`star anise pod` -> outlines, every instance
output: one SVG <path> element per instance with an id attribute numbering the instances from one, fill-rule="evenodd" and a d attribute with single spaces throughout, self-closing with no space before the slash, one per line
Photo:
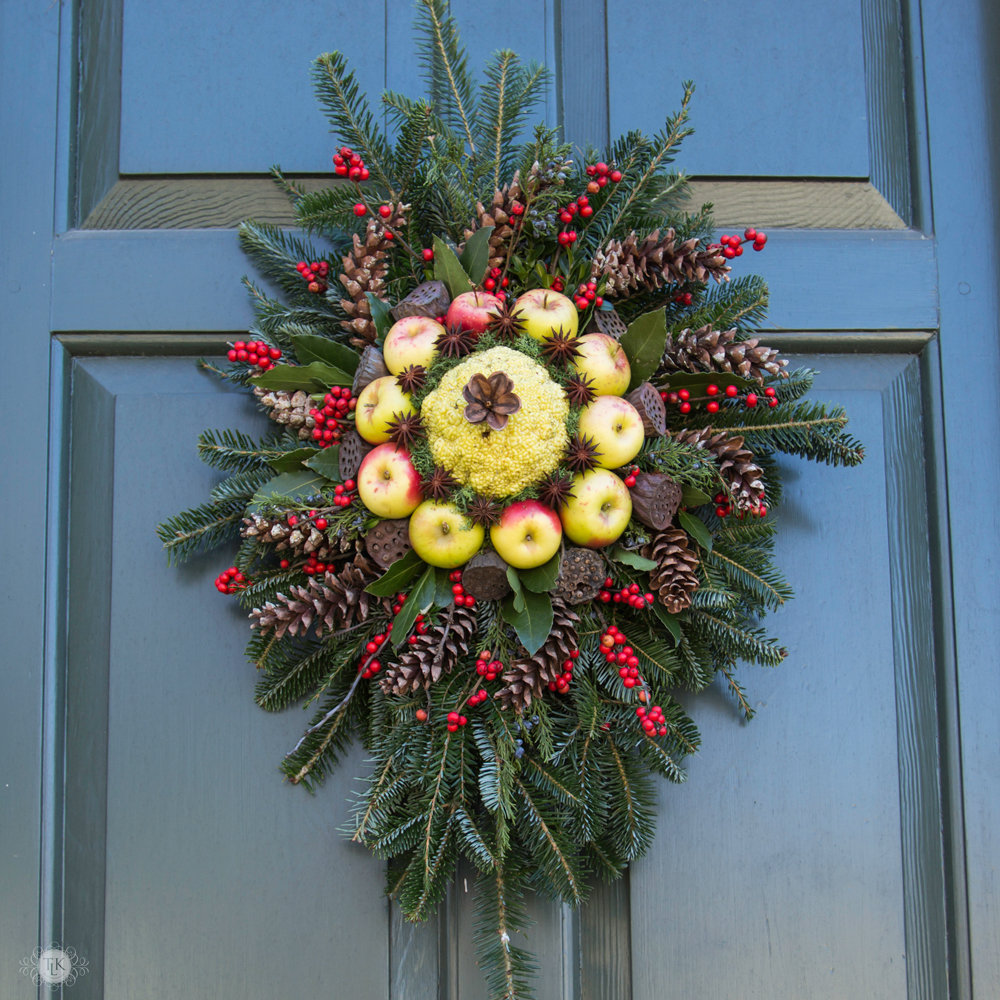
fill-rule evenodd
<path id="1" fill-rule="evenodd" d="M 439 354 L 445 357 L 461 357 L 471 353 L 475 345 L 477 338 L 475 333 L 458 325 L 453 325 L 446 328 L 436 339 L 435 346 Z"/>
<path id="2" fill-rule="evenodd" d="M 480 495 L 477 495 L 468 506 L 466 513 L 475 523 L 487 528 L 499 524 L 501 515 L 501 507 L 493 498 Z"/>
<path id="3" fill-rule="evenodd" d="M 585 375 L 578 374 L 569 378 L 564 386 L 564 390 L 571 404 L 577 406 L 585 406 L 595 399 L 594 381 Z"/>
<path id="4" fill-rule="evenodd" d="M 426 432 L 419 414 L 400 414 L 393 412 L 393 418 L 388 424 L 389 440 L 397 445 L 397 450 L 401 447 L 409 450 L 418 438 L 425 436 Z"/>
<path id="5" fill-rule="evenodd" d="M 575 472 L 583 472 L 594 468 L 597 464 L 596 458 L 603 453 L 597 450 L 593 437 L 576 434 L 568 444 L 565 461 L 567 465 Z"/>
<path id="6" fill-rule="evenodd" d="M 514 341 L 524 332 L 524 321 L 519 313 L 514 312 L 516 300 L 509 296 L 500 306 L 494 314 L 487 329 L 501 341 Z"/>
<path id="7" fill-rule="evenodd" d="M 557 512 L 568 503 L 569 499 L 575 496 L 572 490 L 572 479 L 563 473 L 557 471 L 546 475 L 539 484 L 539 500 L 544 504 Z"/>
<path id="8" fill-rule="evenodd" d="M 509 416 L 517 412 L 521 406 L 520 398 L 513 392 L 513 381 L 503 372 L 497 372 L 487 377 L 480 373 L 475 374 L 463 389 L 463 396 L 467 403 L 464 413 L 466 418 L 471 423 L 476 424 L 486 421 L 493 430 L 500 431 L 506 426 Z"/>
<path id="9" fill-rule="evenodd" d="M 410 365 L 401 372 L 397 377 L 397 384 L 406 394 L 412 394 L 420 389 L 424 386 L 426 379 L 426 368 L 422 365 Z"/>
<path id="10" fill-rule="evenodd" d="M 456 479 L 447 470 L 440 466 L 435 466 L 431 474 L 423 478 L 421 484 L 421 492 L 427 497 L 440 501 L 446 500 L 459 485 Z"/>
<path id="11" fill-rule="evenodd" d="M 581 352 L 578 338 L 573 334 L 567 334 L 560 325 L 559 331 L 553 331 L 551 335 L 543 339 L 541 346 L 541 352 L 549 362 L 566 365 L 571 361 L 580 356 Z"/>

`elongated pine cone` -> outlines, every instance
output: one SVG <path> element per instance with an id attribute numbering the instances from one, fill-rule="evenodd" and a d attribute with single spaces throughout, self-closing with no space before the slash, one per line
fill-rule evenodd
<path id="1" fill-rule="evenodd" d="M 579 644 L 576 625 L 580 618 L 559 599 L 552 599 L 553 624 L 547 639 L 534 655 L 529 656 L 522 646 L 521 656 L 512 660 L 502 675 L 506 686 L 498 691 L 495 696 L 504 710 L 514 707 L 515 712 L 521 713 L 530 708 L 532 698 L 539 698 L 548 684 L 555 681 L 563 672 L 563 665 Z"/>
<path id="2" fill-rule="evenodd" d="M 740 436 L 730 436 L 724 431 L 717 432 L 710 428 L 681 430 L 672 435 L 678 442 L 706 449 L 714 455 L 721 473 L 729 485 L 737 507 L 742 510 L 750 510 L 759 506 L 764 492 L 763 471 L 755 462 L 753 454 L 744 444 L 744 438 Z"/>
<path id="3" fill-rule="evenodd" d="M 255 386 L 253 392 L 272 420 L 279 424 L 287 426 L 302 440 L 309 439 L 315 424 L 314 418 L 308 412 L 315 407 L 310 397 L 305 391 L 266 390 Z"/>
<path id="4" fill-rule="evenodd" d="M 641 555 L 657 562 L 657 568 L 650 571 L 650 580 L 652 588 L 658 595 L 660 601 L 671 614 L 677 614 L 691 606 L 691 594 L 700 586 L 695 570 L 698 564 L 698 556 L 688 545 L 688 537 L 682 529 L 669 528 L 654 536 L 648 544 L 642 548 Z"/>
<path id="5" fill-rule="evenodd" d="M 264 633 L 272 631 L 279 640 L 287 633 L 293 636 L 306 633 L 313 624 L 317 636 L 353 625 L 357 621 L 364 622 L 379 604 L 388 612 L 389 601 L 365 593 L 365 587 L 379 576 L 380 570 L 359 554 L 351 562 L 345 563 L 337 573 L 328 572 L 321 578 L 312 578 L 306 587 L 297 586 L 289 588 L 289 596 L 278 593 L 276 602 L 266 602 L 262 608 L 253 608 L 250 615 L 253 627 Z"/>
<path id="6" fill-rule="evenodd" d="M 521 188 L 518 175 L 516 173 L 513 182 L 502 189 L 495 190 L 491 203 L 485 207 L 481 201 L 476 204 L 477 218 L 471 227 L 465 231 L 464 237 L 467 241 L 477 229 L 495 227 L 489 239 L 489 268 L 502 267 L 505 262 L 508 248 L 518 217 L 523 216 L 526 200 Z"/>
<path id="7" fill-rule="evenodd" d="M 640 243 L 634 231 L 623 241 L 611 240 L 595 254 L 590 275 L 595 280 L 603 276 L 607 278 L 606 298 L 625 298 L 636 293 L 656 290 L 664 285 L 689 281 L 706 282 L 710 277 L 717 282 L 727 280 L 730 269 L 720 251 L 700 249 L 698 240 L 694 238 L 678 243 L 675 232 L 672 228 L 660 239 L 660 230 L 655 230 Z"/>
<path id="8" fill-rule="evenodd" d="M 405 214 L 410 205 L 392 205 L 393 213 L 389 219 L 370 219 L 363 238 L 354 233 L 352 249 L 342 259 L 343 272 L 339 277 L 350 298 L 340 299 L 340 305 L 351 319 L 341 322 L 341 326 L 352 333 L 351 342 L 354 346 L 361 348 L 376 341 L 377 333 L 367 296 L 369 292 L 381 299 L 385 299 L 388 267 L 388 251 L 393 244 L 392 240 L 386 238 L 386 230 L 390 229 L 395 233 L 406 224 Z"/>
<path id="9" fill-rule="evenodd" d="M 397 662 L 388 665 L 380 681 L 380 686 L 385 694 L 406 695 L 417 689 L 425 688 L 438 681 L 443 674 L 450 673 L 460 658 L 469 652 L 476 629 L 475 613 L 468 609 L 452 606 L 442 618 L 422 635 L 417 635 L 415 644 L 406 645 Z"/>
<path id="10" fill-rule="evenodd" d="M 757 338 L 736 341 L 737 332 L 735 328 L 724 331 L 715 330 L 709 325 L 695 330 L 685 329 L 675 336 L 668 336 L 660 370 L 668 372 L 672 370 L 687 372 L 720 372 L 736 374 L 761 383 L 769 376 L 789 377 L 785 368 L 787 360 L 778 358 L 778 350 L 760 346 Z"/>
<path id="11" fill-rule="evenodd" d="M 243 519 L 240 533 L 242 538 L 256 538 L 261 544 L 274 544 L 277 552 L 290 551 L 294 556 L 314 555 L 321 561 L 355 550 L 360 551 L 361 543 L 347 535 L 339 535 L 333 538 L 317 529 L 309 521 L 301 521 L 293 527 L 286 518 L 253 514 Z"/>

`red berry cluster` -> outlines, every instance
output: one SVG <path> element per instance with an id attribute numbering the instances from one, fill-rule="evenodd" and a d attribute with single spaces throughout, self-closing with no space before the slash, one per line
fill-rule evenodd
<path id="1" fill-rule="evenodd" d="M 562 673 L 554 680 L 549 682 L 548 687 L 549 691 L 556 691 L 561 694 L 567 693 L 572 679 L 573 661 L 579 657 L 579 650 L 572 650 L 569 658 L 562 663 Z"/>
<path id="2" fill-rule="evenodd" d="M 638 669 L 639 661 L 635 655 L 632 647 L 628 645 L 626 636 L 612 624 L 601 637 L 600 642 L 601 650 L 609 664 L 617 664 L 619 668 L 619 674 L 626 688 L 632 688 L 643 683 Z"/>
<path id="3" fill-rule="evenodd" d="M 396 595 L 392 609 L 393 615 L 398 615 L 400 612 L 407 599 L 407 595 L 401 592 Z"/>
<path id="4" fill-rule="evenodd" d="M 474 707 L 485 701 L 489 698 L 488 692 L 485 689 L 481 689 L 469 697 L 467 703 L 469 706 Z"/>
<path id="5" fill-rule="evenodd" d="M 447 718 L 447 730 L 452 733 L 456 732 L 460 726 L 465 726 L 468 722 L 468 718 L 453 711 L 448 713 Z"/>
<path id="6" fill-rule="evenodd" d="M 238 571 L 237 567 L 233 566 L 219 574 L 215 581 L 216 588 L 220 593 L 227 594 L 234 594 L 246 587 L 250 581 L 244 574 Z"/>
<path id="7" fill-rule="evenodd" d="M 615 592 L 611 591 L 615 585 L 612 578 L 608 577 L 604 582 L 604 586 L 597 598 L 604 603 L 626 603 L 631 607 L 637 610 L 642 610 L 648 605 L 652 605 L 656 597 L 652 592 L 643 593 L 638 583 L 633 583 Z"/>
<path id="8" fill-rule="evenodd" d="M 612 169 L 606 164 L 602 162 L 586 166 L 586 174 L 593 179 L 588 185 L 588 192 L 595 193 L 600 189 L 606 186 L 609 180 L 613 183 L 618 184 L 622 179 L 622 172 L 616 169 Z"/>
<path id="9" fill-rule="evenodd" d="M 631 488 L 635 487 L 637 480 L 636 478 L 640 471 L 640 470 L 638 465 L 632 465 L 629 469 L 627 474 L 624 479 L 625 486 L 631 489 Z"/>
<path id="10" fill-rule="evenodd" d="M 348 413 L 354 411 L 357 405 L 357 398 L 352 395 L 350 388 L 334 386 L 324 396 L 322 408 L 316 407 L 309 411 L 315 422 L 311 437 L 318 447 L 325 448 L 338 443 L 348 426 L 346 419 Z"/>
<path id="11" fill-rule="evenodd" d="M 490 271 L 483 284 L 484 289 L 489 292 L 493 292 L 499 285 L 499 289 L 495 293 L 498 297 L 502 299 L 506 297 L 506 293 L 501 290 L 508 287 L 509 281 L 508 277 L 502 277 L 502 269 L 498 267 L 494 267 Z"/>
<path id="12" fill-rule="evenodd" d="M 319 561 L 314 553 L 310 553 L 302 572 L 310 576 L 318 575 L 323 576 L 328 570 L 333 571 L 336 565 L 332 562 L 328 563 Z"/>
<path id="13" fill-rule="evenodd" d="M 768 240 L 766 234 L 749 227 L 745 231 L 743 239 L 736 235 L 723 235 L 720 240 L 723 255 L 728 259 L 732 259 L 743 254 L 743 243 L 751 242 L 755 251 L 761 251 Z"/>
<path id="14" fill-rule="evenodd" d="M 675 392 L 666 390 L 660 391 L 661 399 L 668 405 L 676 405 L 682 415 L 691 412 L 693 404 L 705 402 L 706 412 L 715 413 L 720 410 L 719 396 L 721 387 L 710 383 L 705 390 L 706 396 L 694 397 L 688 389 L 681 389 Z M 768 387 L 762 391 L 768 406 L 774 409 L 778 404 L 775 388 Z M 755 408 L 761 400 L 756 393 L 748 392 L 743 401 L 748 408 Z M 741 390 L 732 384 L 725 387 L 724 394 L 731 399 L 737 399 Z"/>
<path id="15" fill-rule="evenodd" d="M 556 276 L 553 280 L 550 287 L 553 291 L 560 292 L 564 291 L 564 282 L 560 276 Z"/>
<path id="16" fill-rule="evenodd" d="M 482 651 L 478 655 L 476 665 L 476 672 L 488 681 L 496 680 L 503 668 L 502 662 L 498 660 L 491 660 L 491 651 L 487 649 Z"/>
<path id="17" fill-rule="evenodd" d="M 713 502 L 717 504 L 715 512 L 718 517 L 724 518 L 732 514 L 733 510 L 732 502 L 727 494 L 721 492 L 713 497 Z M 759 496 L 758 506 L 751 508 L 747 511 L 739 510 L 736 515 L 738 519 L 742 519 L 748 512 L 751 516 L 758 517 L 766 517 L 768 511 L 765 502 L 765 498 L 763 492 Z"/>
<path id="18" fill-rule="evenodd" d="M 333 157 L 334 171 L 337 176 L 346 177 L 356 182 L 368 180 L 369 172 L 361 156 L 355 153 L 348 147 L 344 146 Z"/>
<path id="19" fill-rule="evenodd" d="M 330 265 L 327 261 L 311 262 L 300 261 L 296 264 L 296 268 L 307 285 L 308 292 L 319 294 L 325 292 L 329 286 L 327 280 Z"/>
<path id="20" fill-rule="evenodd" d="M 679 304 L 688 306 L 692 304 L 693 296 L 691 292 L 679 292 L 673 297 L 673 301 Z"/>
<path id="21" fill-rule="evenodd" d="M 660 736 L 665 736 L 667 732 L 664 715 L 660 706 L 654 706 L 648 710 L 642 706 L 636 708 L 636 714 L 640 721 L 643 730 L 649 736 L 659 735 Z"/>
<path id="22" fill-rule="evenodd" d="M 516 201 L 511 205 L 510 214 L 518 217 L 523 215 L 525 211 L 525 205 Z"/>
<path id="23" fill-rule="evenodd" d="M 424 614 L 417 614 L 415 621 L 415 634 L 411 634 L 407 639 L 408 645 L 415 645 L 418 641 L 417 636 L 425 634 L 428 630 L 428 625 L 426 624 Z"/>
<path id="24" fill-rule="evenodd" d="M 588 308 L 592 303 L 599 308 L 603 305 L 603 298 L 596 294 L 597 283 L 594 279 L 579 285 L 574 296 L 574 302 L 578 310 L 582 311 Z"/>
<path id="25" fill-rule="evenodd" d="M 449 574 L 449 580 L 453 583 L 452 590 L 454 597 L 455 606 L 471 608 L 475 606 L 476 602 L 475 598 L 471 595 L 465 593 L 464 588 L 461 582 L 462 576 L 462 570 L 455 570 Z"/>
<path id="26" fill-rule="evenodd" d="M 387 628 L 386 634 L 376 634 L 365 646 L 365 657 L 359 662 L 358 669 L 364 679 L 369 679 L 381 670 L 381 664 L 379 660 L 374 658 L 380 648 L 387 640 L 392 629 L 391 622 Z"/>
<path id="27" fill-rule="evenodd" d="M 262 341 L 254 341 L 248 342 L 238 341 L 233 343 L 227 355 L 230 362 L 244 362 L 257 367 L 262 371 L 266 371 L 274 367 L 274 363 L 282 357 L 282 353 L 280 349 L 270 346 Z"/>
<path id="28" fill-rule="evenodd" d="M 347 480 L 342 484 L 337 484 L 334 489 L 335 495 L 333 501 L 334 506 L 345 507 L 349 506 L 354 498 L 353 494 L 356 489 L 356 484 L 354 480 Z M 317 520 L 317 528 L 320 524 Z"/>

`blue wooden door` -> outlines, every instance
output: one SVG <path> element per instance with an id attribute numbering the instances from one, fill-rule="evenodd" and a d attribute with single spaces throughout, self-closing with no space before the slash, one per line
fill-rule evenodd
<path id="1" fill-rule="evenodd" d="M 1000 993 L 998 670 L 995 502 L 1000 453 L 995 150 L 997 12 L 988 0 L 841 0 L 805 5 L 778 0 L 722 8 L 596 0 L 519 0 L 503 5 L 454 0 L 453 9 L 471 52 L 507 45 L 556 68 L 545 112 L 575 143 L 603 143 L 627 128 L 657 129 L 689 76 L 700 86 L 682 166 L 695 177 L 693 201 L 713 200 L 722 230 L 753 223 L 769 231 L 768 251 L 749 262 L 771 282 L 770 342 L 821 372 L 816 394 L 846 405 L 869 456 L 859 471 L 789 464 L 779 556 L 798 597 L 777 616 L 790 657 L 778 670 L 744 674 L 758 717 L 742 726 L 721 687 L 687 701 L 706 739 L 683 787 L 662 788 L 657 845 L 618 885 L 599 888 L 580 914 L 534 899 L 541 998 L 768 997 L 992 998 Z M 471 893 L 461 868 L 435 922 L 413 929 L 381 897 L 381 864 L 337 834 L 363 761 L 360 753 L 314 796 L 281 783 L 275 764 L 304 725 L 296 709 L 270 717 L 252 706 L 253 670 L 241 657 L 246 623 L 210 587 L 224 557 L 202 557 L 179 571 L 166 568 L 153 529 L 168 514 L 199 502 L 214 480 L 194 454 L 197 431 L 260 421 L 249 402 L 196 373 L 192 358 L 217 351 L 250 323 L 234 226 L 247 215 L 283 223 L 287 211 L 263 174 L 275 161 L 310 185 L 325 180 L 331 146 L 309 88 L 308 63 L 320 50 L 344 49 L 368 91 L 416 89 L 409 4 L 110 0 L 0 5 L 0 320 L 7 385 L 0 443 L 5 497 L 4 648 L 0 705 L 0 998 L 28 997 L 38 990 L 19 962 L 54 941 L 88 958 L 88 970 L 63 995 L 93 998 L 347 996 L 416 1000 L 484 996 L 471 948 Z"/>

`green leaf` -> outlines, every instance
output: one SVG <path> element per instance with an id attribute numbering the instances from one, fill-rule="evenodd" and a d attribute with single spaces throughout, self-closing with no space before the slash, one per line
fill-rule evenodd
<path id="1" fill-rule="evenodd" d="M 677 516 L 681 525 L 698 544 L 708 552 L 712 552 L 713 540 L 711 533 L 705 524 L 697 516 L 682 510 Z"/>
<path id="2" fill-rule="evenodd" d="M 306 467 L 318 472 L 333 481 L 339 481 L 341 477 L 339 469 L 339 445 L 334 445 L 319 451 L 316 455 L 305 462 Z"/>
<path id="3" fill-rule="evenodd" d="M 489 260 L 489 240 L 495 227 L 487 226 L 476 231 L 467 241 L 459 262 L 474 285 L 480 285 L 484 280 Z"/>
<path id="4" fill-rule="evenodd" d="M 681 506 L 689 508 L 697 507 L 709 502 L 710 496 L 696 487 L 686 485 L 682 487 Z"/>
<path id="5" fill-rule="evenodd" d="M 381 597 L 393 597 L 402 590 L 425 565 L 423 561 L 414 551 L 410 550 L 393 563 L 385 573 L 366 587 L 366 592 Z"/>
<path id="6" fill-rule="evenodd" d="M 664 308 L 638 316 L 628 327 L 620 342 L 630 363 L 631 371 L 629 390 L 634 389 L 656 372 L 664 352 L 667 334 Z"/>
<path id="7" fill-rule="evenodd" d="M 252 499 L 251 504 L 256 505 L 274 496 L 289 497 L 307 496 L 318 492 L 330 485 L 329 480 L 315 471 L 301 471 L 281 473 L 259 488 Z"/>
<path id="8" fill-rule="evenodd" d="M 647 571 L 657 568 L 657 563 L 653 560 L 649 559 L 642 556 L 638 553 L 624 548 L 616 544 L 610 553 L 610 558 L 639 570 Z"/>
<path id="9" fill-rule="evenodd" d="M 538 593 L 550 591 L 554 587 L 559 575 L 560 567 L 560 555 L 558 551 L 549 561 L 538 567 L 520 571 L 520 580 L 528 590 Z"/>
<path id="10" fill-rule="evenodd" d="M 705 390 L 711 383 L 722 389 L 729 385 L 734 385 L 744 391 L 760 391 L 758 384 L 753 380 L 743 378 L 737 375 L 728 373 L 680 373 L 672 372 L 664 378 L 664 383 L 672 390 L 688 389 L 694 395 L 706 395 Z"/>
<path id="11" fill-rule="evenodd" d="M 676 645 L 681 639 L 681 629 L 679 619 L 670 613 L 656 600 L 652 606 L 654 613 L 660 621 L 666 628 L 673 638 Z"/>
<path id="12" fill-rule="evenodd" d="M 433 242 L 434 256 L 434 271 L 435 279 L 444 282 L 453 300 L 460 294 L 470 291 L 473 287 L 468 275 L 452 249 L 438 237 L 435 236 Z"/>
<path id="13" fill-rule="evenodd" d="M 401 610 L 393 621 L 392 642 L 393 646 L 397 647 L 405 642 L 418 614 L 425 613 L 434 603 L 436 592 L 436 575 L 435 568 L 428 566 L 409 594 Z"/>
<path id="14" fill-rule="evenodd" d="M 319 361 L 315 361 L 309 364 L 301 366 L 279 365 L 250 380 L 252 385 L 271 390 L 286 390 L 290 391 L 301 390 L 308 392 L 324 392 L 332 386 L 351 386 L 353 377 L 340 369 Z"/>
<path id="15" fill-rule="evenodd" d="M 454 595 L 452 589 L 453 584 L 449 578 L 449 570 L 438 568 L 436 571 L 436 590 L 434 603 L 440 607 L 445 608 L 451 606 L 454 602 Z"/>
<path id="16" fill-rule="evenodd" d="M 502 616 L 514 629 L 529 655 L 533 655 L 542 646 L 552 628 L 553 616 L 551 600 L 546 592 L 540 594 L 529 591 L 522 591 L 525 608 L 519 612 L 515 610 L 513 597 L 506 598 L 501 607 Z"/>
<path id="17" fill-rule="evenodd" d="M 300 448 L 285 453 L 267 461 L 276 472 L 294 472 L 301 471 L 304 462 L 316 454 L 317 448 Z"/>
<path id="18" fill-rule="evenodd" d="M 508 566 L 506 573 L 507 578 L 513 591 L 513 597 L 512 602 L 514 611 L 520 613 L 525 610 L 525 605 L 521 580 L 517 571 L 513 566 Z"/>
<path id="19" fill-rule="evenodd" d="M 388 331 L 394 322 L 389 304 L 370 292 L 365 292 L 370 306 L 371 315 L 376 327 L 377 339 L 377 345 L 381 346 Z"/>
<path id="20" fill-rule="evenodd" d="M 328 338 L 311 334 L 290 335 L 298 361 L 304 365 L 316 361 L 324 363 L 353 375 L 356 370 L 360 360 L 358 353 L 351 348 Z"/>

